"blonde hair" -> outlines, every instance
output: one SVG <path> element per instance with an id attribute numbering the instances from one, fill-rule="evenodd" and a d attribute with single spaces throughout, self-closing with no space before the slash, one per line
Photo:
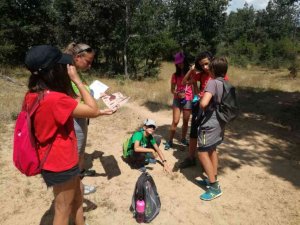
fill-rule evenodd
<path id="1" fill-rule="evenodd" d="M 73 55 L 74 56 L 81 55 L 85 55 L 87 53 L 91 53 L 95 54 L 95 52 L 89 45 L 82 43 L 78 43 L 72 42 L 65 48 L 64 53 Z"/>

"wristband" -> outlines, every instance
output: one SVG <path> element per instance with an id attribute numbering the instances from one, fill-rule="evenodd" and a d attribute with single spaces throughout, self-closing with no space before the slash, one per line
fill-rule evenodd
<path id="1" fill-rule="evenodd" d="M 168 161 L 166 160 L 162 160 L 163 163 Z"/>

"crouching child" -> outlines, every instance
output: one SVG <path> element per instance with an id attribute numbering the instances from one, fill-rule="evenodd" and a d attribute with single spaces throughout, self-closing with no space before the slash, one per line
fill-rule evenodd
<path id="1" fill-rule="evenodd" d="M 164 171 L 170 173 L 171 171 L 166 159 L 159 147 L 160 142 L 161 141 L 153 137 L 153 135 L 156 129 L 156 125 L 155 121 L 150 119 L 146 119 L 143 124 L 142 128 L 135 132 L 133 134 L 129 140 L 128 145 L 128 149 L 131 153 L 128 158 L 128 162 L 136 168 L 143 172 L 147 171 L 145 165 L 151 163 L 156 164 L 156 158 L 159 157 L 164 168 Z"/>

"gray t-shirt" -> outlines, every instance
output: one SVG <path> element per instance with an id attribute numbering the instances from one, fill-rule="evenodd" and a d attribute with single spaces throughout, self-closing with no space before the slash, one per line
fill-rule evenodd
<path id="1" fill-rule="evenodd" d="M 223 92 L 223 84 L 221 81 L 214 79 L 210 79 L 212 80 L 209 80 L 204 90 L 204 92 L 208 92 L 212 94 L 212 98 L 209 103 L 209 104 L 206 109 L 206 111 L 213 111 L 215 108 L 216 104 L 219 104 L 221 101 L 222 96 Z"/>
<path id="2" fill-rule="evenodd" d="M 221 145 L 224 135 L 224 126 L 220 124 L 217 118 L 215 109 L 217 104 L 219 104 L 221 100 L 223 92 L 223 82 L 215 79 L 208 80 L 208 82 L 206 87 L 204 91 L 212 94 L 212 97 L 209 103 L 204 112 L 201 124 L 198 128 L 198 151 L 208 151 L 216 148 L 220 143 Z"/>

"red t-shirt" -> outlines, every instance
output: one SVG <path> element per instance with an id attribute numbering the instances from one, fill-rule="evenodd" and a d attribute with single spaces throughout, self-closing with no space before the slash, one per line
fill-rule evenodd
<path id="1" fill-rule="evenodd" d="M 172 76 L 171 81 L 171 83 L 176 85 L 176 92 L 185 92 L 185 96 L 186 100 L 192 100 L 193 96 L 192 95 L 192 86 L 190 85 L 184 85 L 183 86 L 182 81 L 184 77 L 184 75 L 180 76 L 176 76 L 175 72 Z M 176 93 L 175 95 L 174 93 L 174 97 L 175 99 L 179 98 Z"/>
<path id="2" fill-rule="evenodd" d="M 209 74 L 201 72 L 199 72 L 195 70 L 193 70 L 191 76 L 192 80 L 196 81 L 200 81 L 200 85 L 199 96 L 202 97 L 203 97 L 204 93 L 204 90 L 207 84 L 207 83 L 211 78 Z M 224 78 L 224 80 L 228 80 L 228 75 L 226 74 Z"/>
<path id="3" fill-rule="evenodd" d="M 71 115 L 78 103 L 76 100 L 71 97 L 59 92 L 49 92 L 40 103 L 40 105 L 33 116 L 33 123 L 35 134 L 39 144 L 38 149 L 38 153 L 41 160 L 43 159 L 48 149 L 49 143 L 53 142 L 51 149 L 43 165 L 43 169 L 55 172 L 64 171 L 70 169 L 78 164 L 77 140 L 74 129 L 73 117 Z M 35 93 L 27 93 L 26 100 L 30 105 L 35 101 L 37 94 Z"/>

